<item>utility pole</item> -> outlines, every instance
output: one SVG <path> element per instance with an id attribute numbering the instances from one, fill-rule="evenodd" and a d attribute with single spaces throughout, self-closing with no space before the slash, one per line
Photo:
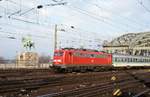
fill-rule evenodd
<path id="1" fill-rule="evenodd" d="M 56 50 L 58 45 L 58 42 L 57 37 L 58 31 L 64 31 L 65 33 L 65 30 L 63 29 L 58 29 L 58 25 L 56 24 L 55 24 L 54 37 L 54 50 Z M 74 29 L 74 26 L 71 26 L 72 29 Z"/>
<path id="2" fill-rule="evenodd" d="M 55 28 L 54 35 L 54 50 L 57 49 L 57 24 L 55 24 Z"/>

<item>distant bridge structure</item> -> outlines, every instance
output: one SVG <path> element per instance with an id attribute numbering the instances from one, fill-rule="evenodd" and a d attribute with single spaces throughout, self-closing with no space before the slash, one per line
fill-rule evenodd
<path id="1" fill-rule="evenodd" d="M 126 54 L 135 55 L 150 56 L 150 32 L 141 32 L 139 33 L 131 33 L 125 34 L 121 36 L 116 38 L 110 42 L 104 42 L 103 46 L 103 50 L 110 53 L 117 53 Z"/>

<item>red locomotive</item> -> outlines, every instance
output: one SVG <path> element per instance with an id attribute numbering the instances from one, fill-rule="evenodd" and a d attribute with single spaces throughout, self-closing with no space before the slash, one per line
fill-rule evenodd
<path id="1" fill-rule="evenodd" d="M 102 67 L 112 67 L 112 55 L 104 52 L 95 51 L 93 50 L 77 49 L 61 49 L 59 50 L 55 50 L 54 54 L 53 67 L 55 70 L 59 71 L 63 70 L 67 71 L 65 70 L 74 71 L 78 71 L 93 70 L 97 70 L 101 68 Z"/>
<path id="2" fill-rule="evenodd" d="M 148 56 L 141 56 L 133 55 L 115 54 L 111 54 L 103 52 L 93 50 L 77 49 L 58 49 L 60 50 L 55 50 L 54 55 L 53 65 L 52 68 L 57 71 L 70 71 L 68 72 L 73 71 L 88 71 L 86 70 L 97 71 L 107 69 L 128 68 L 145 68 L 150 67 L 150 57 Z"/>

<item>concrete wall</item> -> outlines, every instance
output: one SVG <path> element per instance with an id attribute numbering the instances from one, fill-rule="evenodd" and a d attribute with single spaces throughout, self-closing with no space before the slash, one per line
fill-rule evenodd
<path id="1" fill-rule="evenodd" d="M 6 69 L 13 68 L 11 69 L 20 68 L 50 68 L 48 67 L 52 64 L 45 63 L 47 64 L 39 64 L 32 66 L 28 65 L 30 66 L 28 66 L 17 64 L 0 64 L 0 69 Z"/>

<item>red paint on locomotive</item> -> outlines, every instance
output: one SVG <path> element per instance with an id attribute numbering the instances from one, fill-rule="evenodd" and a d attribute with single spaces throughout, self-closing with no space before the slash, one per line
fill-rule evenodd
<path id="1" fill-rule="evenodd" d="M 102 52 L 95 51 L 85 50 L 69 49 L 62 49 L 58 50 L 55 50 L 54 55 L 53 65 L 56 66 L 66 66 L 64 67 L 71 66 L 112 66 L 112 56 L 113 55 Z"/>

